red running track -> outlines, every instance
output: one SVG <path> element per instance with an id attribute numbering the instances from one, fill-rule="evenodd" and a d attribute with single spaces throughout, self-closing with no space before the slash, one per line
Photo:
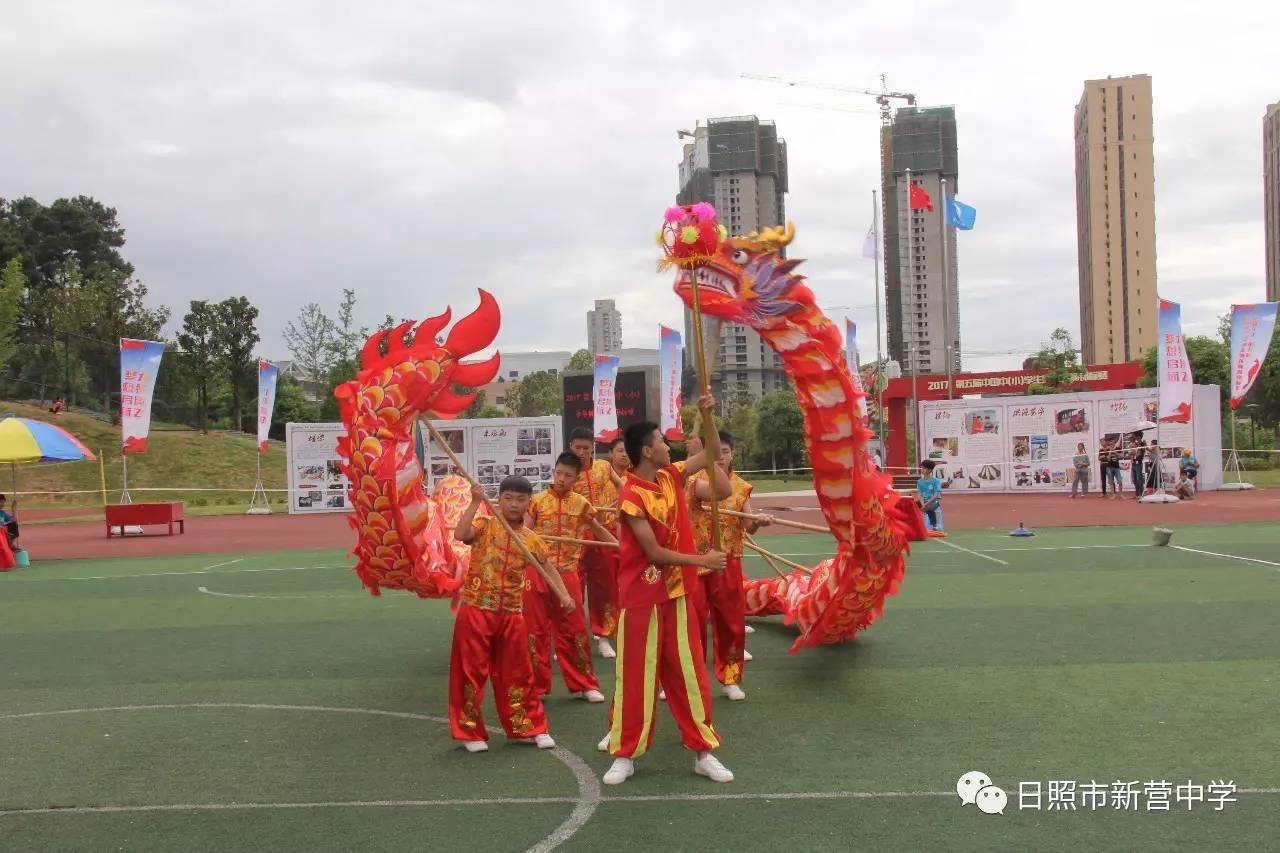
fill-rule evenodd
<path id="1" fill-rule="evenodd" d="M 298 516 L 275 514 L 268 516 L 221 516 L 188 518 L 186 535 L 154 535 L 106 539 L 104 522 L 27 525 L 22 532 L 23 543 L 35 560 L 134 558 L 170 555 L 236 553 L 315 549 L 351 549 L 356 541 L 344 514 Z M 1280 522 L 1280 490 L 1258 490 L 1246 492 L 1205 492 L 1193 501 L 1162 505 L 1138 504 L 1130 495 L 1123 500 L 1105 500 L 1096 495 L 1074 500 L 1063 494 L 954 494 L 944 498 L 944 518 L 949 530 L 1010 530 L 1021 521 L 1032 529 L 1070 526 Z M 760 495 L 752 500 L 757 509 L 785 518 L 822 525 L 815 496 L 779 497 Z M 769 529 L 769 533 L 797 532 L 780 526 Z"/>

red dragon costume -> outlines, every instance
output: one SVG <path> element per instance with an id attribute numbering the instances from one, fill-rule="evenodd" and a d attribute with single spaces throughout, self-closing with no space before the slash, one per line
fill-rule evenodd
<path id="1" fill-rule="evenodd" d="M 790 650 L 846 640 L 872 623 L 881 614 L 886 597 L 896 592 L 904 573 L 909 541 L 926 539 L 926 530 L 917 503 L 894 492 L 890 477 L 876 470 L 865 448 L 871 434 L 857 415 L 858 392 L 846 363 L 839 329 L 818 309 L 812 292 L 795 271 L 802 261 L 783 257 L 783 250 L 795 236 L 794 224 L 729 239 L 715 220 L 714 208 L 707 204 L 669 208 L 659 239 L 666 256 L 664 263 L 680 267 L 674 288 L 692 309 L 692 287 L 697 286 L 702 314 L 752 327 L 783 360 L 803 413 L 805 438 L 820 506 L 836 542 L 836 554 L 810 573 L 796 569 L 788 577 L 746 581 L 747 615 L 782 614 L 802 632 Z"/>
<path id="2" fill-rule="evenodd" d="M 354 379 L 334 389 L 347 434 L 339 439 L 338 452 L 343 456 L 353 514 L 347 519 L 357 535 L 355 571 L 366 588 L 376 596 L 383 588 L 408 590 L 424 598 L 448 597 L 458 589 L 466 572 L 469 549 L 453 540 L 452 529 L 470 499 L 468 483 L 457 475 L 441 479 L 432 498 L 423 489 L 424 474 L 414 452 L 413 426 L 418 417 L 454 418 L 472 403 L 474 393 L 458 393 L 454 388 L 478 388 L 493 380 L 500 366 L 499 354 L 480 362 L 463 362 L 463 358 L 490 346 L 500 327 L 500 313 L 495 299 L 482 290 L 478 309 L 455 324 L 442 344 L 437 337 L 452 319 L 449 311 L 415 325 L 411 321 L 372 336 L 361 351 L 362 369 Z"/>

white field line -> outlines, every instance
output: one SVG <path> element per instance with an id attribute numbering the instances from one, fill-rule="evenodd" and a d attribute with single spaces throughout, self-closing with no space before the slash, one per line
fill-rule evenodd
<path id="1" fill-rule="evenodd" d="M 208 574 L 232 574 L 301 571 L 324 569 L 349 568 L 345 566 L 323 565 L 307 566 L 238 569 L 226 571 L 215 571 L 215 567 L 206 567 L 198 570 L 140 573 L 98 576 L 77 576 L 60 578 L 54 577 L 22 577 L 19 582 L 49 582 L 132 579 L 168 576 L 186 576 Z"/>
<path id="2" fill-rule="evenodd" d="M 1266 565 L 1280 570 L 1280 563 L 1254 558 L 1197 549 L 1181 546 L 1170 545 L 1169 547 L 1182 551 L 1248 562 Z"/>
<path id="3" fill-rule="evenodd" d="M 962 552 L 1006 566 L 1010 564 L 1003 560 L 983 553 L 977 552 L 951 542 L 947 539 L 937 539 L 929 541 L 935 541 L 941 544 Z"/>

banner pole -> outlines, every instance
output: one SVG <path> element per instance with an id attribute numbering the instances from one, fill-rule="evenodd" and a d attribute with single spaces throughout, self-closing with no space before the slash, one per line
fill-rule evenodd
<path id="1" fill-rule="evenodd" d="M 107 493 L 107 489 L 105 473 L 105 463 L 103 450 L 99 450 L 98 458 L 100 465 L 100 484 L 102 504 L 104 508 L 108 505 L 109 501 Z"/>
<path id="2" fill-rule="evenodd" d="M 128 475 L 127 464 L 128 454 L 122 452 L 122 490 L 120 504 L 131 504 L 132 500 L 128 490 Z"/>
<path id="3" fill-rule="evenodd" d="M 919 420 L 917 396 L 918 374 L 917 366 L 918 350 L 914 337 L 915 332 L 912 324 L 904 323 L 904 341 L 910 364 L 911 386 L 911 403 L 910 422 L 913 426 L 915 458 L 919 459 L 921 454 L 920 441 L 921 430 Z M 910 299 L 915 299 L 914 264 L 913 211 L 911 203 L 912 187 L 911 171 L 909 167 L 905 170 L 906 182 L 906 201 L 908 242 L 908 259 L 907 268 Z M 914 460 L 908 459 L 908 468 Z"/>
<path id="4" fill-rule="evenodd" d="M 947 391 L 948 400 L 953 398 L 953 368 L 952 339 L 950 317 L 949 267 L 948 258 L 948 228 L 946 212 L 947 206 L 947 182 L 944 176 L 941 180 L 940 230 L 941 234 L 942 270 L 944 354 L 946 361 Z"/>
<path id="5" fill-rule="evenodd" d="M 879 438 L 881 445 L 881 460 L 885 458 L 884 446 L 886 435 L 883 403 L 884 361 L 881 340 L 882 331 L 880 295 L 881 288 L 880 257 L 881 252 L 878 201 L 877 191 L 873 189 L 871 193 L 874 237 L 874 248 L 873 257 L 874 261 L 877 365 L 875 374 L 877 401 L 877 415 L 879 423 Z"/>
<path id="6" fill-rule="evenodd" d="M 719 500 L 715 498 L 716 480 L 713 467 L 719 458 L 719 443 L 714 410 L 702 425 L 703 445 L 706 456 L 708 480 L 712 491 L 712 499 L 709 503 L 711 527 L 711 543 L 714 550 L 721 549 L 721 528 L 719 514 Z M 692 329 L 694 338 L 696 361 L 701 395 L 710 394 L 710 380 L 706 358 L 699 290 L 696 275 L 697 266 L 687 270 L 690 284 L 692 315 Z"/>

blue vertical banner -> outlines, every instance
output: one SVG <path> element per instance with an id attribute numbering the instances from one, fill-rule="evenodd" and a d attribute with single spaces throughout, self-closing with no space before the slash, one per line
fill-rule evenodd
<path id="1" fill-rule="evenodd" d="M 857 411 L 859 418 L 866 420 L 868 411 L 865 389 L 861 380 L 860 358 L 857 346 L 857 330 L 855 322 L 846 317 L 846 344 L 845 349 L 847 365 L 851 375 L 854 389 L 860 395 L 857 399 Z"/>
<path id="2" fill-rule="evenodd" d="M 618 426 L 616 400 L 616 384 L 620 358 L 616 356 L 595 355 L 593 401 L 594 405 L 593 428 L 596 443 L 609 443 L 622 434 Z"/>
<path id="3" fill-rule="evenodd" d="M 660 375 L 661 411 L 660 428 L 664 438 L 669 441 L 685 441 L 680 414 L 683 401 L 681 391 L 683 368 L 682 338 L 679 331 L 660 325 L 659 369 Z"/>
<path id="4" fill-rule="evenodd" d="M 276 394 L 278 375 L 278 369 L 276 364 L 260 359 L 259 366 L 257 438 L 259 453 L 266 453 L 268 449 L 268 439 Z"/>
<path id="5" fill-rule="evenodd" d="M 1268 303 L 1232 305 L 1232 328 L 1230 346 L 1231 368 L 1231 388 L 1230 407 L 1234 411 L 1253 385 L 1266 357 L 1276 324 L 1278 303 Z"/>
<path id="6" fill-rule="evenodd" d="M 165 348 L 165 342 L 132 339 L 120 339 L 122 453 L 141 453 L 146 451 L 150 427 L 152 402 L 157 374 Z"/>

